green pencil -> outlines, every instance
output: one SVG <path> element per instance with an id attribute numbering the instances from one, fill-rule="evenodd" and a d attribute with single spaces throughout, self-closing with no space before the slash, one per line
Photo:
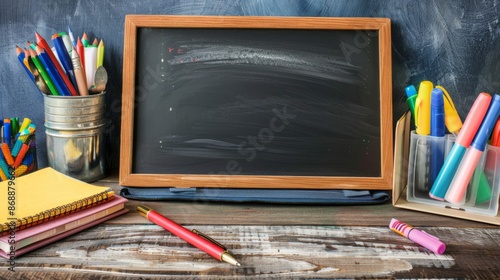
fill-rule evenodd
<path id="1" fill-rule="evenodd" d="M 60 95 L 55 87 L 55 86 L 50 77 L 41 63 L 38 58 L 35 51 L 32 49 L 30 49 L 30 57 L 35 65 L 46 84 L 53 96 L 54 95 Z"/>

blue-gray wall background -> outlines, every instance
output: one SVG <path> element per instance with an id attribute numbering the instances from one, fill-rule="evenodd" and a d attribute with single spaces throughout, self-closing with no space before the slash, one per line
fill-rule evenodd
<path id="1" fill-rule="evenodd" d="M 433 0 L 312 0 L 308 1 L 276 0 L 194 0 L 162 1 L 145 0 L 53 1 L 3 0 L 0 5 L 0 117 L 30 117 L 37 126 L 38 159 L 40 168 L 48 165 L 45 144 L 43 98 L 30 81 L 16 58 L 15 45 L 24 47 L 27 41 L 35 41 L 35 30 L 48 40 L 55 33 L 67 30 L 69 24 L 77 37 L 86 31 L 90 38 L 98 37 L 104 39 L 106 45 L 105 66 L 109 75 L 106 116 L 110 123 L 106 130 L 108 146 L 108 169 L 117 169 L 119 165 L 119 136 L 120 132 L 124 19 L 126 14 L 226 15 L 253 16 L 374 17 L 386 17 L 392 19 L 393 91 L 394 116 L 395 120 L 407 110 L 403 89 L 410 84 L 417 86 L 420 81 L 427 79 L 448 89 L 462 118 L 467 115 L 468 110 L 479 92 L 499 93 L 500 87 L 500 46 L 499 1 Z"/>

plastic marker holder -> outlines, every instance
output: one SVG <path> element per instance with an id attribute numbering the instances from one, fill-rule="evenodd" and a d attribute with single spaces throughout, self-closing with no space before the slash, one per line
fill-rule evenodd
<path id="1" fill-rule="evenodd" d="M 429 194 L 430 197 L 438 200 L 443 201 L 449 186 L 468 147 L 469 147 L 478 129 L 486 114 L 492 98 L 488 93 L 480 93 L 476 99 L 468 114 L 463 126 L 455 141 L 455 143 L 448 154 L 440 171 L 433 184 Z"/>
<path id="2" fill-rule="evenodd" d="M 462 202 L 467 189 L 467 187 L 472 177 L 478 163 L 484 151 L 489 138 L 500 113 L 500 96 L 495 94 L 484 119 L 470 147 L 467 151 L 460 165 L 445 197 L 446 200 L 454 204 L 463 204 Z"/>
<path id="3" fill-rule="evenodd" d="M 430 135 L 430 125 L 431 107 L 430 103 L 431 99 L 431 93 L 433 88 L 433 84 L 429 81 L 422 81 L 419 86 L 418 95 L 416 100 L 415 113 L 416 132 L 420 135 Z"/>

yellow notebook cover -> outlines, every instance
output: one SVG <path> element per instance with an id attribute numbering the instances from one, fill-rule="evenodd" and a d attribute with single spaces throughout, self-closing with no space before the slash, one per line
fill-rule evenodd
<path id="1" fill-rule="evenodd" d="M 96 186 L 73 178 L 59 172 L 49 167 L 47 167 L 32 173 L 10 180 L 0 182 L 0 229 L 0 237 L 13 228 L 13 223 L 16 223 L 16 230 L 21 229 L 50 220 L 54 218 L 88 208 L 112 198 L 114 193 L 107 187 Z"/>

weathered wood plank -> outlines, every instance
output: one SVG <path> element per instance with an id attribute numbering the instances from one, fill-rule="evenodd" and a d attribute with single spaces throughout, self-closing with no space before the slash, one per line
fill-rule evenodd
<path id="1" fill-rule="evenodd" d="M 153 224 L 119 225 L 105 223 L 23 256 L 16 260 L 16 275 L 26 279 L 39 279 L 42 272 L 57 277 L 70 276 L 78 280 L 81 275 L 108 278 L 114 277 L 179 278 L 231 279 L 245 275 L 251 278 L 349 278 L 362 276 L 369 278 L 402 277 L 460 277 L 490 279 L 500 277 L 500 229 L 482 229 L 426 228 L 428 232 L 440 237 L 448 247 L 445 255 L 437 255 L 390 231 L 387 227 L 287 226 L 193 226 L 225 244 L 243 266 L 237 267 L 219 262 Z M 3 277 L 10 275 L 6 263 L 1 263 L 0 268 Z"/>

